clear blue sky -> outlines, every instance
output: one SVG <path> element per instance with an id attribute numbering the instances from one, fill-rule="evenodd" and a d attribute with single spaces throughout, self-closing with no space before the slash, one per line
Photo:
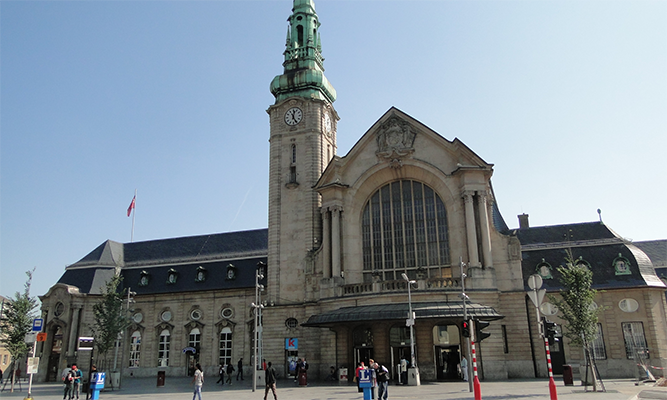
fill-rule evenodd
<path id="1" fill-rule="evenodd" d="M 293 1 L 5 1 L 0 2 L 1 88 L 1 128 L 0 294 L 11 295 L 22 289 L 26 271 L 37 267 L 32 294 L 41 296 L 60 278 L 66 265 L 76 262 L 106 240 L 130 242 L 131 219 L 124 214 L 137 188 L 135 241 L 267 227 L 268 155 L 269 120 L 265 110 L 274 102 L 268 83 L 281 72 L 286 28 Z M 316 0 L 327 76 L 338 92 L 338 154 L 343 156 L 384 112 L 394 105 L 451 140 L 458 137 L 487 162 L 495 164 L 493 183 L 499 207 L 510 227 L 518 226 L 516 214 L 529 213 L 532 226 L 597 221 L 599 207 L 604 221 L 623 237 L 639 240 L 667 239 L 667 1 L 352 1 Z"/>

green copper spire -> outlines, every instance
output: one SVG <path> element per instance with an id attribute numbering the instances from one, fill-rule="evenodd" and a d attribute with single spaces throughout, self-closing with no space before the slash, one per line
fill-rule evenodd
<path id="1" fill-rule="evenodd" d="M 313 0 L 294 0 L 292 14 L 288 19 L 290 26 L 287 32 L 284 66 L 284 73 L 275 77 L 270 86 L 271 93 L 276 97 L 276 102 L 295 96 L 325 100 L 333 103 L 336 98 L 336 92 L 324 75 L 323 58 L 321 54 L 320 36 L 318 30 L 320 25 Z"/>

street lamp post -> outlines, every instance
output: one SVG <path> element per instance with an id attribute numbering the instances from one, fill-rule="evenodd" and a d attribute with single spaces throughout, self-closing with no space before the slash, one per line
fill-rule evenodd
<path id="1" fill-rule="evenodd" d="M 468 321 L 467 310 L 466 304 L 469 299 L 465 292 L 465 279 L 467 278 L 467 274 L 464 271 L 465 264 L 463 262 L 460 256 L 461 280 L 462 291 L 460 297 L 463 303 L 463 317 L 464 323 Z M 466 337 L 467 352 L 465 357 L 466 359 L 466 365 L 468 380 L 469 388 L 469 392 L 473 392 L 473 380 L 469 378 L 472 376 L 471 370 L 472 366 L 471 353 L 471 346 L 470 337 Z"/>
<path id="2" fill-rule="evenodd" d="M 411 365 L 414 370 L 415 378 L 415 384 L 420 386 L 420 382 L 418 368 L 416 363 L 415 350 L 414 335 L 413 328 L 415 321 L 415 315 L 412 310 L 411 303 L 411 285 L 417 282 L 414 280 L 410 280 L 406 274 L 402 272 L 402 278 L 407 282 L 408 292 L 408 302 L 409 306 L 408 319 L 406 320 L 406 324 L 410 329 L 411 355 Z"/>
<path id="3" fill-rule="evenodd" d="M 263 306 L 261 302 L 261 292 L 265 287 L 259 282 L 264 278 L 263 269 L 266 264 L 260 261 L 257 265 L 256 273 L 255 298 L 255 302 L 250 304 L 254 309 L 254 351 L 253 355 L 254 359 L 253 378 L 253 382 L 252 391 L 255 392 L 257 383 L 257 372 L 261 364 L 258 357 L 261 357 L 261 348 L 260 344 L 261 336 L 260 332 L 261 326 L 261 310 Z"/>

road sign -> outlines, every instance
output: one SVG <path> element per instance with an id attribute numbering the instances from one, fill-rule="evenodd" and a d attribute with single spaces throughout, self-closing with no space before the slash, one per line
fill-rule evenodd
<path id="1" fill-rule="evenodd" d="M 47 338 L 47 333 L 45 332 L 39 332 L 41 333 L 37 333 L 36 338 L 38 342 L 45 342 Z"/>
<path id="2" fill-rule="evenodd" d="M 528 285 L 531 290 L 537 290 L 541 288 L 543 284 L 543 280 L 541 276 L 537 274 L 534 274 L 528 277 Z"/>
<path id="3" fill-rule="evenodd" d="M 41 332 L 43 324 L 43 319 L 39 318 L 37 318 L 33 320 L 32 332 Z"/>
<path id="4" fill-rule="evenodd" d="M 28 357 L 27 364 L 27 369 L 26 373 L 29 374 L 37 374 L 38 372 L 39 361 L 40 357 Z"/>
<path id="5" fill-rule="evenodd" d="M 543 300 L 546 292 L 546 289 L 539 289 L 541 290 L 536 290 L 528 291 L 527 293 L 529 297 L 535 306 L 535 307 L 539 307 Z"/>
<path id="6" fill-rule="evenodd" d="M 36 340 L 36 338 L 37 332 L 30 332 L 25 335 L 24 340 L 26 343 L 31 344 L 35 342 Z"/>

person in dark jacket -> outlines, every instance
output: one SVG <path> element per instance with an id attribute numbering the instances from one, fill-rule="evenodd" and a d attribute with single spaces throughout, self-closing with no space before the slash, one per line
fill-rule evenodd
<path id="1" fill-rule="evenodd" d="M 273 392 L 274 400 L 277 400 L 276 387 L 276 374 L 275 370 L 272 366 L 272 362 L 268 362 L 268 367 L 265 373 L 265 380 L 266 386 L 265 391 L 264 400 L 267 400 L 269 390 Z"/>
<path id="2" fill-rule="evenodd" d="M 232 375 L 234 371 L 234 368 L 232 364 L 231 363 L 227 365 L 226 374 L 227 372 L 227 382 L 230 386 L 232 383 Z"/>
<path id="3" fill-rule="evenodd" d="M 243 358 L 240 358 L 237 365 L 238 369 L 236 380 L 238 381 L 240 376 L 241 380 L 244 380 L 243 375 Z"/>

